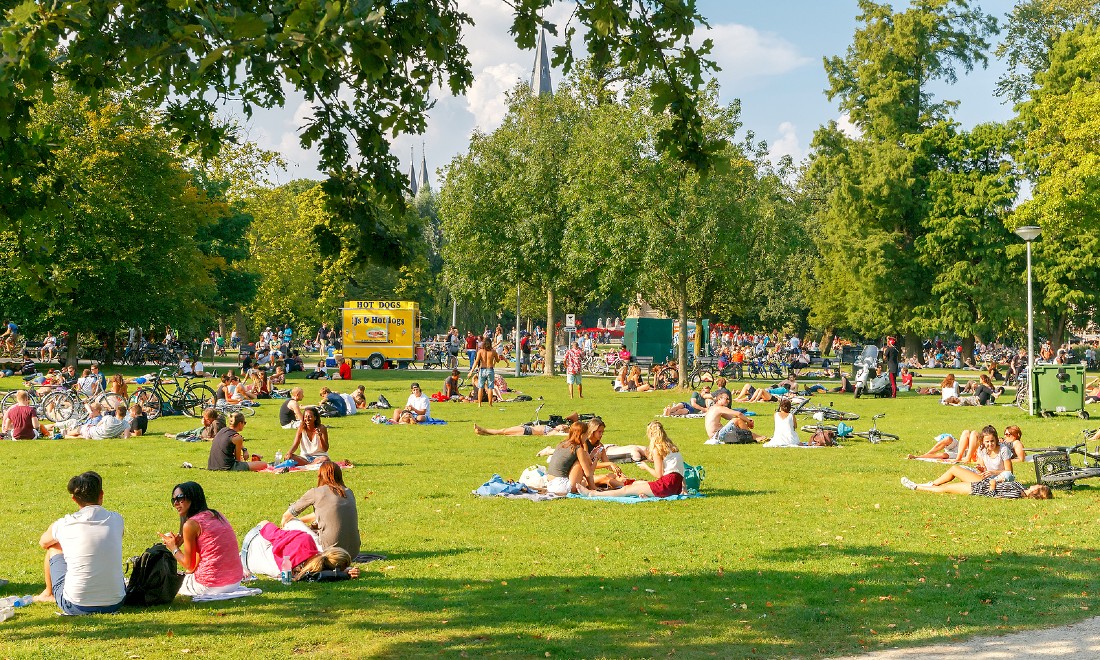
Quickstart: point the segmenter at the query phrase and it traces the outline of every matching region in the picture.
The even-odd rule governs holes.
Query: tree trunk
[[[700,315],[698,312],[695,316],[696,328],[696,332],[693,351],[695,362],[697,364],[702,354],[701,346],[702,346],[704,339],[702,331],[702,325]]]
[[[904,339],[905,357],[911,357],[916,356],[923,365],[923,344],[920,336],[913,332],[905,333]]]
[[[108,365],[114,365],[116,353],[117,335],[115,332],[108,332],[106,339],[106,356],[105,363]]]
[[[554,324],[555,320],[554,295],[552,289],[547,289],[547,319],[546,336],[544,344],[544,375],[553,377],[554,373],[556,351],[555,332]]]
[[[1065,331],[1067,323],[1067,317],[1064,313],[1058,316],[1058,317],[1050,333],[1050,340],[1052,349],[1056,351],[1061,347],[1065,336]]]
[[[682,389],[686,389],[687,353],[688,319],[687,310],[686,275],[681,275],[678,288],[679,306],[678,312],[680,332],[678,333],[677,350],[678,386]]]
[[[225,337],[227,336],[226,327],[226,321],[224,316],[218,316],[218,331],[220,336]]]
[[[832,344],[835,332],[834,328],[830,327],[825,329],[820,342],[820,351],[822,356],[825,357],[830,356],[832,352]]]
[[[235,317],[235,325],[241,344],[248,344],[248,334],[243,311],[238,310]]]
[[[973,335],[967,335],[962,340],[962,357],[964,365],[968,358],[973,359],[974,355],[975,340]]]
[[[67,337],[66,358],[65,366],[71,365],[77,366],[78,362],[79,339],[77,332],[69,332]]]

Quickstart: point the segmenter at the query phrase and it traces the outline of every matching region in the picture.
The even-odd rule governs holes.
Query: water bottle
[[[275,463],[276,465],[282,462],[283,458],[281,451],[276,451],[275,458]]]
[[[293,582],[292,573],[292,566],[289,556],[284,556],[281,563],[281,567],[280,578],[283,585],[289,585]]]
[[[14,609],[11,607],[0,607],[0,622],[5,621],[13,617],[14,613]]]
[[[34,603],[34,595],[28,594],[16,600],[12,606],[17,608],[20,607],[28,606]]]

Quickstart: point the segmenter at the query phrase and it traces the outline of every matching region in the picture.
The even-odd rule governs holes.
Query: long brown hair
[[[326,486],[335,494],[341,497],[346,497],[346,487],[343,482],[342,477],[342,470],[339,465],[330,460],[322,463],[318,471],[318,487]]]
[[[571,424],[567,438],[558,447],[582,446],[587,438],[589,428],[587,424],[578,421]]]

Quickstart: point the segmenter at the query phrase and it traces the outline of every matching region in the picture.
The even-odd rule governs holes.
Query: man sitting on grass
[[[203,410],[201,419],[202,423],[200,427],[179,433],[165,433],[166,437],[188,442],[211,441],[226,425],[225,417],[213,407],[209,407]]]
[[[767,437],[754,433],[752,429],[754,425],[753,421],[740,412],[729,408],[730,398],[728,391],[724,391],[716,396],[714,404],[706,410],[705,427],[708,437],[706,444],[745,444],[767,441]],[[724,424],[724,420],[730,420]]]
[[[247,461],[242,437],[240,432],[247,423],[242,412],[233,412],[227,418],[227,427],[219,431],[212,441],[208,462],[208,470],[215,471],[260,471],[266,468],[267,464],[262,461]]]
[[[39,437],[44,430],[37,417],[36,407],[30,405],[30,397],[26,390],[17,390],[15,396],[16,404],[12,406],[4,413],[2,425],[3,437],[9,437],[15,440],[32,439]]]
[[[289,398],[281,404],[279,414],[279,420],[280,426],[284,429],[296,429],[300,426],[302,418],[302,410],[300,404],[304,397],[304,391],[299,387],[295,387],[290,390]]]
[[[40,537],[40,546],[46,551],[45,568],[46,588],[34,598],[35,602],[54,602],[65,615],[80,615],[98,613],[112,613],[119,610],[125,597],[122,555],[123,518],[117,513],[103,508],[102,478],[96,472],[90,471],[69,479],[67,488],[78,508],[78,512],[65,516],[54,523]]]

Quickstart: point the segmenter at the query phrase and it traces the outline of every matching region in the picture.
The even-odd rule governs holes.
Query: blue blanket
[[[446,425],[447,423],[446,421],[441,419],[430,418],[425,421],[418,423],[421,425]]]
[[[591,501],[599,501],[612,502],[624,504],[632,504],[644,502],[659,501],[670,501],[705,497],[701,494],[689,495],[677,495],[660,498],[654,497],[642,497],[634,495],[624,496],[590,497],[577,494],[571,494],[567,497],[577,499],[585,499]]]

